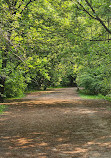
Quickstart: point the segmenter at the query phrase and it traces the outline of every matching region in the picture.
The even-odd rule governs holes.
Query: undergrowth
[[[84,99],[104,99],[108,101],[111,101],[111,96],[109,95],[105,96],[101,94],[95,95],[88,94],[82,89],[83,90],[79,90],[79,96]]]
[[[2,114],[6,108],[6,106],[4,105],[0,105],[0,114]]]
[[[20,99],[26,96],[26,94],[23,94],[17,97],[11,97],[13,98],[9,97],[8,99],[8,97],[4,99],[8,100],[19,99]]]

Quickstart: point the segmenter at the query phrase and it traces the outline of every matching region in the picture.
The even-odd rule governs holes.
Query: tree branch
[[[13,14],[17,14],[16,13],[20,7],[21,7],[23,3],[20,3],[18,7],[16,9]],[[16,4],[15,2],[14,7]],[[24,0],[21,1],[24,2]],[[16,2],[17,2],[17,1],[16,0]]]
[[[78,1],[77,2],[82,9],[84,11],[92,18],[100,22],[100,23],[104,28],[107,32],[111,34],[111,30],[107,27],[101,18],[97,16],[96,12],[92,6],[89,2],[90,1],[86,0],[85,1],[92,11],[95,16],[95,18],[91,13],[90,15],[89,11],[87,11],[83,5]]]
[[[77,3],[81,6],[82,10],[86,12],[91,18],[96,19],[96,18],[87,11],[81,3],[77,1]]]
[[[93,8],[89,2],[87,1],[89,0],[85,0],[89,7],[90,7],[94,14],[96,14],[95,10]]]
[[[16,5],[18,1],[19,0],[15,0],[14,6],[16,6]]]
[[[7,4],[10,10],[11,6],[10,1],[9,0],[5,0],[5,1]]]
[[[89,40],[92,41],[107,41],[111,40],[111,39],[106,39],[102,40],[104,39],[100,39],[98,40]]]
[[[8,38],[3,36],[2,30],[0,28],[0,33],[2,37],[6,40],[8,45],[11,46],[13,46],[17,53],[18,51],[18,50]],[[24,61],[20,56],[15,53],[9,48],[9,49],[12,53],[12,54],[18,58],[18,59],[24,63],[26,63]]]
[[[87,4],[91,9],[94,14],[95,14],[96,18],[94,19],[98,20],[105,29],[107,32],[111,34],[111,30],[109,30],[109,28],[104,24],[103,20],[99,18],[96,14],[96,12],[93,8],[91,4],[90,4],[88,0],[85,0]]]
[[[21,15],[23,12],[27,7],[30,3],[35,1],[37,0],[29,0],[29,3],[28,1],[24,8],[20,13]]]

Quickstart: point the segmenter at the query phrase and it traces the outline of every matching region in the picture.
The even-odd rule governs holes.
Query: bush
[[[84,87],[87,94],[98,94],[107,95],[110,91],[111,85],[109,80],[107,80],[109,79],[100,75],[94,75],[92,71],[92,73],[86,72],[85,73],[83,72],[82,74],[80,73],[77,78],[77,82],[79,86]]]
[[[27,86],[27,84],[25,82],[25,78],[21,72],[14,72],[16,73],[12,73],[10,77],[7,78],[5,85],[5,96],[8,98],[16,97],[23,96],[23,94]]]
[[[0,114],[2,114],[6,107],[5,105],[0,105]]]

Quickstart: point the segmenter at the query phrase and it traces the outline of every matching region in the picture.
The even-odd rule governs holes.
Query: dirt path
[[[79,98],[76,92],[76,88],[65,88],[61,89],[53,89],[50,91],[42,92],[38,92],[27,95],[24,99],[11,101],[11,103],[7,103],[8,107],[6,112],[0,116],[0,136],[1,134],[0,143],[0,158],[111,158],[111,103],[103,100],[84,100]]]

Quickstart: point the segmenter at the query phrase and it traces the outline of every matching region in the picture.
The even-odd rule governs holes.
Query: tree
[[[7,64],[9,59],[13,58],[12,56],[18,60],[24,62],[23,54],[20,53],[21,48],[20,45],[19,46],[21,39],[17,40],[17,36],[18,38],[20,34],[19,29],[20,28],[18,23],[18,19],[21,19],[23,15],[23,14],[27,8],[34,0],[33,1],[31,0],[27,1],[29,0],[24,1],[22,0],[21,1],[15,0],[10,1],[8,0],[3,1],[3,0],[1,2],[0,10],[1,8],[1,15],[0,13],[1,19],[0,31],[1,39],[1,47],[2,61],[1,65],[2,63],[1,69],[2,69],[1,73],[0,84],[0,101],[3,101],[4,88],[5,86],[6,77],[8,74],[7,72],[6,74]],[[16,62],[18,66],[18,64],[20,62]],[[14,40],[12,39],[15,38]],[[17,67],[16,65],[15,68]],[[10,72],[9,73],[10,75]]]

